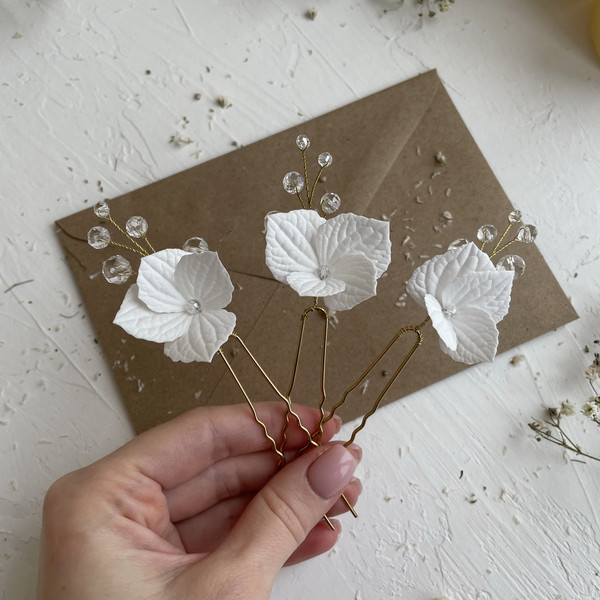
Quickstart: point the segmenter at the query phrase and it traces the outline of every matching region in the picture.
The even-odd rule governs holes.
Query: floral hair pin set
[[[389,354],[398,340],[408,333],[415,339],[407,353],[399,359],[379,395],[364,408],[364,417],[344,445],[352,443],[426,338],[437,336],[441,350],[456,362],[471,364],[493,360],[498,349],[498,324],[509,311],[512,286],[525,270],[525,260],[510,251],[518,243],[532,243],[537,234],[536,227],[522,223],[520,211],[511,212],[500,236],[495,225],[485,224],[476,233],[477,243],[458,238],[446,251],[424,262],[407,278],[406,291],[423,310],[421,322],[395,327],[390,318],[390,336],[376,356],[366,358],[364,370],[337,399],[327,396],[328,337],[335,313],[352,310],[355,306],[376,296],[379,281],[393,265],[389,222],[341,211],[342,202],[338,194],[329,191],[316,200],[315,195],[324,170],[330,168],[334,159],[328,151],[318,155],[318,173],[310,183],[308,170],[309,137],[300,134],[295,142],[302,155],[303,172],[290,171],[283,177],[284,190],[298,199],[299,208],[285,212],[269,212],[265,217],[265,242],[265,263],[275,280],[287,285],[308,303],[301,316],[289,387],[282,391],[268,375],[269,365],[262,365],[236,330],[236,315],[226,309],[233,299],[234,286],[216,251],[200,237],[189,238],[180,248],[154,249],[148,237],[148,224],[142,216],[131,216],[123,228],[113,220],[108,203],[102,200],[93,210],[102,223],[90,229],[87,242],[96,249],[114,247],[119,252],[103,262],[102,273],[108,282],[115,284],[131,283],[113,322],[135,337],[164,345],[164,354],[172,360],[186,363],[222,360],[283,466],[287,426],[293,418],[306,435],[306,447],[319,445],[324,425]],[[305,329],[311,314],[321,322],[319,423],[315,432],[305,428],[291,401],[302,352]],[[277,397],[286,407],[279,432],[270,432],[259,419],[245,384],[222,348],[234,338]],[[136,273],[125,253],[141,256]]]

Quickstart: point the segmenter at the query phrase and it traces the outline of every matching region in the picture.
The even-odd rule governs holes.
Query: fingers
[[[268,484],[259,491],[237,522],[230,535],[215,554],[225,555],[229,560],[243,564],[260,564],[266,581],[272,583],[279,569],[290,557],[322,518],[335,504],[341,493],[351,480],[360,456],[357,450],[337,444],[316,448],[302,455],[289,464],[270,480]],[[336,541],[329,537],[320,548]]]
[[[195,554],[215,551],[227,537],[248,505],[252,500],[257,490],[253,490],[254,493],[249,493],[225,499],[207,510],[176,523],[177,532],[186,552]],[[318,545],[315,538],[309,543],[303,551],[295,555],[295,562],[299,562],[325,551],[330,547],[329,542],[319,539]],[[351,504],[355,505],[362,488],[359,480],[353,477],[344,490],[344,494]],[[346,504],[340,499],[332,507],[328,512],[328,516],[336,516],[344,513],[349,510]],[[338,534],[330,536],[331,529],[323,522],[326,526],[326,539],[334,544]],[[314,538],[312,533],[307,537]],[[325,549],[318,550],[321,546]],[[298,558],[302,555],[306,558]]]
[[[278,458],[273,451],[266,451],[224,459],[212,465],[199,474],[178,486],[165,492],[171,520],[176,523],[202,513],[222,501],[242,495],[253,494],[264,485],[277,471]]]
[[[336,519],[330,519],[335,529],[333,531],[324,520],[319,521],[296,550],[292,554],[285,563],[287,567],[304,561],[319,555],[331,549],[337,541],[341,532],[341,525]]]
[[[142,472],[156,481],[166,490],[190,479],[214,463],[228,457],[274,449],[261,428],[255,421],[247,405],[229,405],[231,406],[203,407],[190,411],[141,435],[112,455],[112,460],[122,460],[134,465]],[[279,443],[284,415],[284,403],[259,403],[255,405],[259,417],[265,424],[270,434]],[[307,436],[292,417],[287,433],[287,448],[301,448],[307,442]],[[318,410],[301,406],[293,406],[305,427],[311,432],[317,429],[320,414]],[[325,425],[323,442],[329,440],[339,429],[341,422],[335,417]]]

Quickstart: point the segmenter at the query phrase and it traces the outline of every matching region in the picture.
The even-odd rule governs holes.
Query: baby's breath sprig
[[[447,12],[455,1],[456,0],[416,0],[417,5],[424,7],[426,7],[428,17],[432,18],[437,15],[436,8],[441,12]],[[419,13],[420,17],[425,16],[423,12]]]
[[[528,425],[535,434],[535,439],[539,441],[546,440],[580,456],[599,462],[600,458],[583,451],[580,445],[575,442],[566,432],[562,424],[562,419],[574,415],[576,411],[574,405],[567,401],[561,404],[560,408],[549,408],[547,419],[531,421]],[[600,377],[600,353],[596,352],[592,363],[585,372],[585,376],[592,390],[593,395],[589,397],[588,401],[582,405],[581,410],[582,414],[600,427],[600,394],[596,386]],[[595,343],[600,343],[600,340],[595,340]]]

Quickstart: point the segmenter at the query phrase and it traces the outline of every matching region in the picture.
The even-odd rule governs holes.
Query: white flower
[[[599,407],[597,403],[595,397],[591,397],[589,401],[582,406],[582,412],[586,417],[594,419],[597,416],[599,411]]]
[[[165,342],[164,353],[174,361],[191,362],[195,361],[210,362],[216,352],[227,340],[233,331],[236,321],[235,315],[222,308],[231,302],[233,287],[228,274],[215,252],[194,253],[190,254],[178,249],[166,249],[142,258],[136,283],[130,287],[113,322],[135,337],[155,342]]]
[[[375,295],[377,280],[386,270],[391,260],[391,243],[389,237],[389,223],[348,213],[326,220],[313,210],[297,210],[286,213],[276,213],[266,216],[266,263],[276,279],[291,286],[300,296],[323,297],[330,310],[346,310]]]
[[[441,349],[453,359],[468,364],[492,360],[496,353],[498,342],[498,331],[496,325],[508,312],[514,272],[496,270],[487,254],[479,250],[472,242],[431,259],[415,270],[407,284],[407,291],[421,305],[425,307],[440,338]]]

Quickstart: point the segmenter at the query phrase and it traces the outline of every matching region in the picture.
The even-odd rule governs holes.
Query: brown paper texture
[[[302,170],[302,156],[295,146],[296,135],[306,133],[313,142],[308,152],[309,178],[316,176],[318,153],[330,150],[335,163],[325,171],[327,181],[319,183],[315,198],[330,190],[342,196],[342,211],[391,220],[392,262],[386,276],[378,281],[378,295],[349,311],[338,313],[337,326],[330,328],[327,367],[327,405],[333,405],[402,326],[420,323],[427,315],[410,297],[397,305],[413,269],[430,257],[442,253],[455,238],[474,239],[479,226],[489,222],[502,231],[512,207],[447,94],[434,70],[303,124],[110,201],[111,215],[122,226],[130,215],[143,215],[150,224],[148,236],[155,248],[180,247],[190,236],[204,237],[230,273],[236,289],[229,309],[238,316],[237,330],[282,392],[287,392],[300,326],[300,313],[312,303],[273,279],[264,262],[264,217],[267,211],[300,209],[298,199],[284,192],[280,182],[286,171]],[[99,222],[90,208],[57,222],[61,242],[136,431],[140,432],[198,405],[238,403],[244,399],[217,355],[211,364],[175,364],[163,354],[162,345],[132,338],[112,322],[128,286],[109,285],[99,273],[103,260],[116,253],[114,248],[97,251],[86,245],[87,230]],[[501,353],[578,318],[534,244],[512,246],[527,262],[526,274],[514,284],[510,312],[499,325]],[[436,332],[429,325],[424,328],[425,341],[388,393],[388,403],[467,368],[441,353]],[[293,401],[318,405],[321,319],[310,317]],[[414,339],[406,335],[389,358],[371,373],[366,390],[362,386],[350,395],[340,414],[348,421],[365,413],[397,364],[412,345]],[[223,348],[254,401],[277,399],[233,340]],[[453,219],[444,225],[441,214],[449,210]],[[439,150],[446,158],[445,166],[434,159]],[[138,260],[128,255],[136,269]]]

